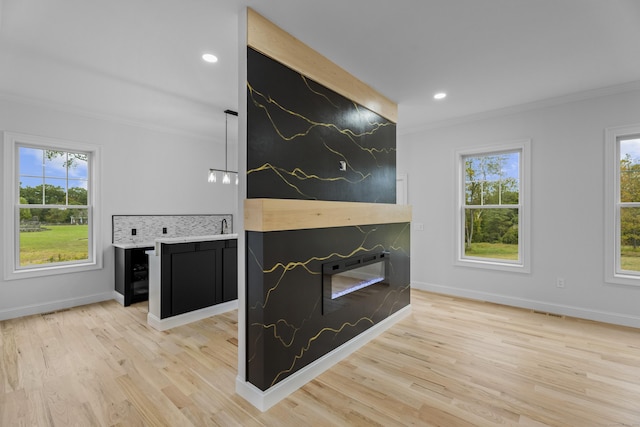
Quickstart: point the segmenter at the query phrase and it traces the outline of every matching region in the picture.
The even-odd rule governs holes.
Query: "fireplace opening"
[[[359,299],[366,298],[367,294],[379,290],[373,285],[388,285],[387,274],[387,266],[389,253],[385,251],[373,254],[367,254],[323,264],[323,313],[331,312]]]

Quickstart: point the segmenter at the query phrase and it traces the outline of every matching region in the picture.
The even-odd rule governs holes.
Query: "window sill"
[[[629,274],[623,274],[619,273],[612,276],[606,277],[605,282],[611,284],[620,285],[633,286],[640,287],[640,276],[633,275]]]
[[[26,269],[16,270],[12,268],[6,268],[5,280],[14,280],[32,278],[43,277],[60,274],[68,274],[102,269],[101,263],[93,262],[85,262],[87,263],[70,264]]]
[[[481,269],[512,272],[517,273],[529,274],[530,270],[527,266],[517,263],[500,262],[499,260],[490,260],[467,258],[458,258],[455,262],[456,266]]]

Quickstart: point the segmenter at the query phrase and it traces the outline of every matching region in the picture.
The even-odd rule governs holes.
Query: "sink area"
[[[176,246],[189,243],[200,246],[215,246],[216,242],[236,240],[238,235],[233,232],[233,214],[187,214],[185,215],[112,215],[112,244],[114,248],[115,264],[114,299],[125,306],[147,300],[149,295],[147,291],[150,285],[148,268],[153,259],[160,258],[162,245]]]

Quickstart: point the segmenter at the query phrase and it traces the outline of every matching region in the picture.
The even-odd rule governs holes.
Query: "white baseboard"
[[[238,300],[235,300],[223,303],[186,313],[162,319],[150,313],[147,316],[147,323],[155,329],[162,331],[187,324],[213,316],[219,314],[234,310],[238,308]]]
[[[124,306],[124,295],[123,295],[116,291],[113,291],[113,299],[117,302]]]
[[[282,381],[265,391],[260,390],[252,384],[239,377],[236,378],[236,392],[255,407],[264,412],[295,391],[375,338],[399,321],[410,315],[412,305],[408,305],[360,334],[349,341],[296,372]]]
[[[411,287],[415,289],[448,295],[495,303],[561,315],[631,327],[640,328],[640,317],[584,308],[529,299],[471,290],[452,287],[421,282],[412,282]]]
[[[5,320],[27,316],[31,315],[51,312],[70,308],[114,299],[113,291],[109,292],[107,292],[80,297],[53,301],[40,304],[36,304],[13,308],[0,310],[0,320]]]

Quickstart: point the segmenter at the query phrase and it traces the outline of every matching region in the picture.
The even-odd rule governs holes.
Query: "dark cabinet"
[[[238,289],[237,282],[238,284],[237,264],[237,240],[233,239],[234,240],[228,240],[228,245],[224,248],[222,253],[223,257],[223,272],[222,295],[222,302],[232,301],[238,298]]]
[[[237,297],[237,239],[212,241],[194,242],[175,244],[162,244],[161,275],[161,319],[200,309],[238,298]]]
[[[124,306],[128,306],[134,303],[148,300],[149,275],[148,274],[148,259],[145,251],[153,249],[153,247],[133,248],[123,249],[125,248],[115,247],[115,290],[123,296],[124,300]]]

